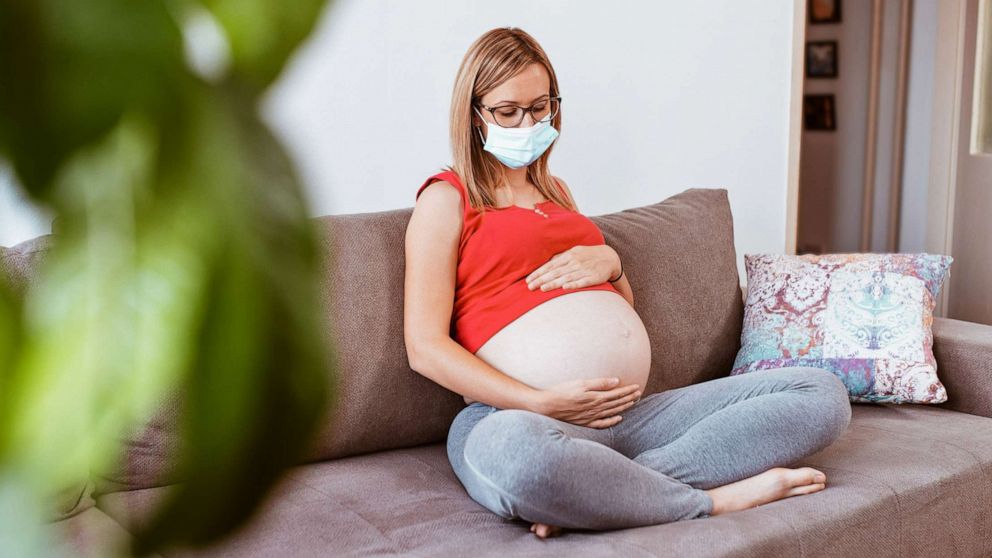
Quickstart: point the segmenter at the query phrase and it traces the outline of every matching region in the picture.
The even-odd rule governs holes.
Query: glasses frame
[[[504,104],[493,107],[486,106],[479,102],[473,103],[478,107],[490,112],[494,122],[501,127],[509,127],[514,128],[519,127],[523,121],[526,114],[530,112],[531,118],[535,124],[539,122],[550,122],[560,112],[562,99],[560,95],[549,95],[546,99],[544,98],[538,100],[528,107],[524,107],[516,104]],[[494,111],[500,109],[510,107],[523,109],[524,113],[521,113],[520,120],[512,126],[503,126],[499,123]],[[542,102],[549,102],[553,100],[557,102],[558,106],[554,112],[539,120],[535,116],[533,107]]]

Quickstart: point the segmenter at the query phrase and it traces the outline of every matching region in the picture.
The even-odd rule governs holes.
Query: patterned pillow
[[[741,345],[730,375],[786,366],[812,366],[830,370],[841,378],[847,387],[852,402],[941,403],[947,400],[946,390],[937,376],[931,327],[936,297],[954,259],[942,254],[847,254],[803,255],[745,254],[745,264],[748,280]]]

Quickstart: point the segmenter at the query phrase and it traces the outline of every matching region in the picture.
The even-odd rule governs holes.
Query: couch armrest
[[[932,324],[933,338],[933,349],[937,364],[937,374],[947,391],[948,401],[937,406],[971,414],[992,418],[992,325],[988,325],[947,318],[935,317]]]

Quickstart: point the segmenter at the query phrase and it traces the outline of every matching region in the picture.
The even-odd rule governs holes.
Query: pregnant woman
[[[819,368],[791,367],[726,377],[641,397],[652,364],[648,334],[634,307],[633,293],[620,260],[593,222],[579,212],[566,182],[549,174],[548,158],[562,122],[561,100],[555,72],[542,48],[530,35],[516,28],[498,28],[485,33],[468,49],[456,78],[450,116],[454,165],[428,178],[416,193],[416,204],[406,232],[404,331],[411,368],[464,398],[468,405],[455,417],[447,439],[448,458],[455,473],[472,499],[503,518],[525,520],[540,538],[562,533],[564,528],[605,530],[717,515],[824,489],[827,477],[819,469],[785,467],[831,444],[848,427],[851,411],[846,388],[833,373]]]

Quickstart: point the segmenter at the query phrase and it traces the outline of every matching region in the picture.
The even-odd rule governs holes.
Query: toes
[[[531,525],[531,532],[542,538],[546,538],[558,535],[561,531],[561,527],[537,523]]]
[[[808,472],[811,476],[811,483],[817,484],[815,483],[824,484],[826,481],[826,476],[823,472],[813,468],[809,467],[804,467],[803,470]]]
[[[808,494],[822,490],[826,487],[824,483],[814,483],[810,484],[801,486],[797,486],[793,488],[788,491],[787,496],[792,496],[799,495]]]
[[[785,475],[788,487],[817,484],[825,484],[826,480],[826,476],[822,471],[809,467],[804,467],[796,469],[790,469],[786,471]]]

